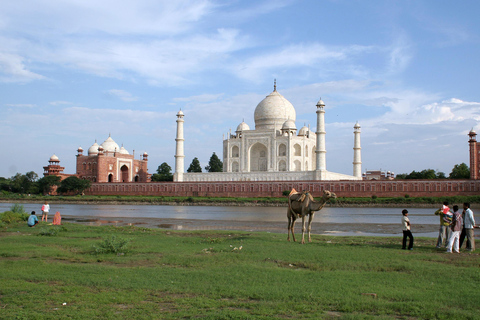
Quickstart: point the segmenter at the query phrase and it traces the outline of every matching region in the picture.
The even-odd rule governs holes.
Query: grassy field
[[[286,234],[238,232],[188,232],[141,228],[104,226],[96,227],[73,224],[50,226],[43,223],[34,228],[28,228],[25,222],[2,225],[0,232],[0,318],[9,319],[273,319],[480,319],[480,258],[478,253],[447,254],[434,248],[435,239],[417,238],[413,251],[400,250],[400,237],[351,237],[313,236],[313,243],[303,244],[286,242]]]

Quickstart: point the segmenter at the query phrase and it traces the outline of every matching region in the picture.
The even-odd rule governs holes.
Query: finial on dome
[[[274,79],[274,92],[278,91],[276,89],[276,79]]]

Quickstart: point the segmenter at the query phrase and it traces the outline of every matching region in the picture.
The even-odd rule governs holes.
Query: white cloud
[[[135,97],[130,93],[123,90],[116,89],[112,89],[107,92],[108,95],[121,99],[122,101],[129,102],[137,101],[139,97]]]

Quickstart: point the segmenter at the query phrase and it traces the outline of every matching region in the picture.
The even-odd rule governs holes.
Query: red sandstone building
[[[145,152],[140,160],[134,159],[134,153],[132,156],[123,146],[119,147],[117,143],[109,136],[100,146],[95,142],[88,150],[88,154],[84,156],[82,147],[77,149],[77,155],[76,174],[79,178],[101,183],[110,182],[150,182],[150,176],[147,169],[148,159],[148,154]]]

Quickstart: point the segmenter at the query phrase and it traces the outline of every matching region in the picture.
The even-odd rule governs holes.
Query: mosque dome
[[[308,127],[307,126],[303,126],[299,131],[298,136],[307,136],[309,131]]]
[[[88,150],[88,155],[93,155],[98,154],[98,149],[99,145],[95,142]]]
[[[292,104],[279,93],[278,93],[274,87],[274,91],[261,101],[257,106],[254,113],[255,126],[256,130],[269,129],[279,129],[282,124],[289,120],[296,121],[296,113],[295,109]]]
[[[120,154],[124,154],[128,155],[130,153],[122,146],[119,151]]]
[[[49,162],[60,162],[59,158],[54,154],[50,157]]]
[[[113,152],[117,152],[121,149],[120,148],[116,142],[110,136],[100,145],[103,147],[104,151]]]
[[[237,127],[236,132],[240,132],[248,130],[250,130],[250,128],[247,123],[244,122],[240,123]]]

